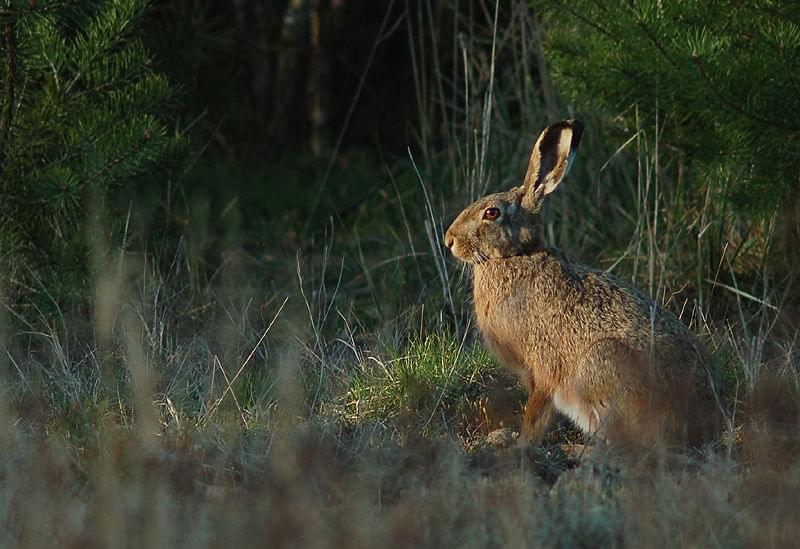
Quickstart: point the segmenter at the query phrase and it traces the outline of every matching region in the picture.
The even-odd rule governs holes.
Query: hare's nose
[[[451,249],[454,244],[454,239],[451,235],[447,234],[445,236],[445,246],[449,249],[450,247]]]

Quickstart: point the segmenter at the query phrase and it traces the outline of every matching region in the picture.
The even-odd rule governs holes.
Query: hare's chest
[[[525,292],[521,287],[504,287],[500,285],[490,285],[486,286],[476,284],[473,292],[476,319],[479,329],[483,332],[490,332],[501,338],[507,337],[519,341],[521,332],[529,332],[532,323],[536,323],[539,312],[530,299],[530,292]]]
[[[513,328],[512,319],[509,314],[510,310],[507,297],[496,292],[489,292],[481,291],[481,287],[476,287],[474,293],[475,314],[478,327],[483,334],[493,336],[493,339],[501,339],[509,334],[509,331]]]
[[[514,292],[508,293],[495,291],[491,292],[482,292],[478,286],[474,294],[475,314],[477,326],[488,346],[506,365],[512,366],[524,363],[525,348],[529,340],[531,316],[527,306]]]

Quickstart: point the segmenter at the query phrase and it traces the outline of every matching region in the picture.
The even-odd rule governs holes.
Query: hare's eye
[[[487,220],[493,221],[497,220],[500,216],[500,212],[499,208],[494,207],[490,207],[484,211],[483,218]]]

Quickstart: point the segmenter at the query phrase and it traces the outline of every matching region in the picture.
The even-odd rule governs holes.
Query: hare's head
[[[544,196],[555,190],[569,170],[582,135],[583,125],[577,120],[568,120],[551,125],[543,131],[533,147],[526,176],[522,186],[513,188],[506,192],[489,195],[471,204],[459,215],[446,232],[445,243],[455,256],[466,262],[477,262],[528,254],[542,247],[540,210]]]

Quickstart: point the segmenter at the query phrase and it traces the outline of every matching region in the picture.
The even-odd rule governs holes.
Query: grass
[[[465,273],[448,258],[442,270],[417,217],[431,213],[397,213],[376,243],[353,228],[327,237],[321,249],[296,258],[280,284],[266,288],[253,272],[271,262],[233,260],[213,277],[197,276],[180,246],[169,270],[120,254],[98,276],[94,315],[22,317],[6,307],[6,325],[24,328],[6,332],[0,430],[0,537],[10,546],[72,545],[208,546],[220,544],[273,545],[570,546],[600,545],[781,546],[795,541],[800,447],[794,428],[800,411],[796,334],[786,321],[792,305],[780,301],[781,292],[756,282],[744,287],[737,260],[726,253],[728,289],[707,282],[702,292],[682,284],[692,277],[686,231],[671,230],[690,210],[669,210],[676,196],[649,193],[644,179],[631,179],[642,204],[628,214],[632,239],[623,245],[593,227],[598,217],[567,228],[568,240],[584,236],[618,250],[606,263],[650,290],[705,338],[726,373],[729,390],[725,398],[731,424],[719,446],[704,453],[675,457],[671,466],[646,469],[624,465],[602,448],[584,449],[582,437],[562,419],[539,450],[508,447],[496,429],[518,430],[524,392],[494,361],[476,337],[469,318]],[[395,249],[411,237],[418,265],[404,269]],[[553,203],[548,231],[555,238],[569,213]],[[387,208],[408,208],[409,200],[391,203]],[[644,211],[662,214],[658,226]],[[424,199],[421,187],[410,201]],[[603,213],[588,207],[587,217]]]
[[[446,80],[425,80],[422,72],[446,73],[415,58],[419,100],[444,112],[419,114],[421,153],[380,163],[364,158],[330,169],[325,186],[334,189],[307,233],[298,186],[310,182],[296,172],[287,186],[286,169],[260,172],[220,163],[196,176],[221,180],[220,196],[190,195],[185,235],[136,254],[130,248],[96,256],[93,305],[83,310],[61,310],[54,298],[46,311],[35,305],[50,298],[46,288],[24,309],[3,300],[0,365],[0,538],[6,546],[81,545],[211,546],[224,544],[314,546],[785,546],[797,540],[800,446],[795,427],[800,416],[800,362],[791,281],[774,276],[765,260],[771,244],[769,224],[748,230],[730,221],[719,202],[681,186],[649,128],[638,128],[623,148],[610,147],[591,123],[575,171],[547,206],[546,237],[581,259],[634,282],[680,316],[705,340],[726,374],[729,425],[719,445],[648,469],[621,463],[612,451],[585,440],[562,419],[539,449],[517,449],[500,434],[518,431],[524,392],[484,349],[471,321],[468,271],[444,254],[438,240],[448,219],[476,195],[515,184],[524,169],[531,134],[544,126],[543,108],[520,51],[536,46],[537,23],[522,9],[512,30],[497,26],[490,8],[484,30],[472,29],[453,50],[465,70],[453,78],[458,102],[437,101]],[[436,36],[415,28],[415,55],[424,56]],[[291,207],[262,210],[264,202],[280,204],[282,188]],[[359,194],[346,185],[351,167]],[[236,181],[249,189],[237,198]]]
[[[418,340],[413,340],[399,353],[384,361],[371,356],[351,378],[346,396],[346,413],[355,420],[404,421],[424,436],[444,431],[468,433],[491,424],[489,419],[480,417],[483,412],[480,399],[491,385],[495,385],[504,377],[485,350],[478,346],[466,348],[449,334],[434,334]],[[516,401],[518,410],[522,402],[517,396]],[[514,395],[509,395],[509,400],[514,400]]]

